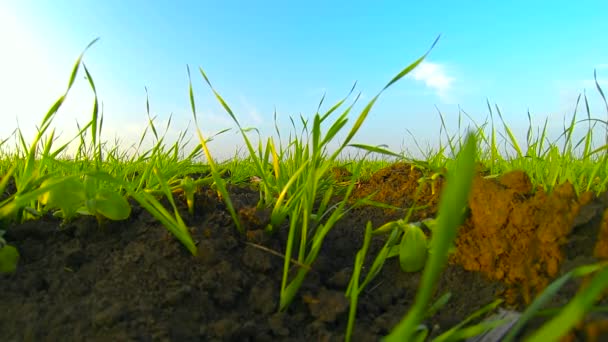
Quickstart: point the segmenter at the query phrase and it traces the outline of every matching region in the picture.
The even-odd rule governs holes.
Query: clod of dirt
[[[124,314],[125,308],[119,303],[115,303],[103,308],[99,311],[93,314],[92,322],[94,326],[102,327],[105,326],[109,326],[114,325],[117,321],[121,319]]]
[[[345,168],[347,167],[341,166],[336,166],[338,167],[333,167],[330,172],[330,174],[334,180],[338,182],[343,182],[348,181],[352,178],[352,173]]]
[[[271,257],[272,257],[269,253],[249,245],[248,244],[245,248],[242,259],[243,264],[252,269],[256,271],[263,272],[269,271],[273,267]]]
[[[259,209],[254,206],[244,207],[239,210],[239,216],[243,224],[247,230],[261,230],[267,226],[270,222],[270,218],[271,210],[270,208]]]
[[[596,245],[594,249],[594,256],[600,259],[607,260],[608,258],[608,208],[603,212],[602,221],[600,227],[600,231],[598,235],[598,240]]]
[[[358,199],[363,198],[375,192],[378,192],[371,197],[372,200],[398,207],[404,209],[414,206],[418,207],[427,206],[413,212],[412,221],[418,221],[428,217],[432,217],[436,214],[439,195],[443,182],[443,177],[440,176],[433,180],[424,178],[423,172],[412,164],[401,163],[397,163],[376,172],[367,182],[362,183],[360,187],[353,192],[352,199]],[[388,210],[384,212],[389,213],[392,211]]]
[[[578,341],[595,342],[599,342],[608,340],[608,319],[604,318],[592,317],[580,323],[571,331],[565,336],[560,339],[561,342],[571,342]]]
[[[576,227],[589,223],[591,220],[601,214],[604,209],[608,207],[608,192],[596,197],[592,191],[588,191],[583,193],[579,196],[579,201],[581,205],[579,212],[573,223],[573,226]]]
[[[338,289],[343,289],[347,287],[349,283],[352,276],[353,271],[351,267],[347,267],[333,274],[328,280],[328,284]]]
[[[323,322],[334,322],[338,316],[344,313],[349,306],[349,302],[342,291],[329,290],[322,288],[317,297],[313,297],[310,295],[305,295],[303,299],[308,306],[312,316]]]
[[[209,335],[225,340],[232,340],[235,334],[239,327],[239,322],[236,322],[230,319],[221,319],[211,323],[208,327]]]
[[[586,337],[586,341],[591,342],[597,342],[604,341],[608,340],[608,319],[603,319],[599,320],[592,321],[584,325],[581,330],[585,332]]]
[[[248,300],[250,307],[256,312],[266,315],[270,314],[278,308],[278,296],[275,295],[276,291],[276,285],[269,281],[265,280],[255,284],[251,290]]]
[[[506,293],[507,303],[514,304],[522,298],[524,303],[529,303],[534,293],[539,293],[558,273],[560,264],[565,258],[560,246],[566,242],[580,207],[580,203],[571,184],[567,182],[558,186],[548,195],[541,188],[533,192],[531,183],[527,175],[520,171],[512,171],[495,180],[475,176],[469,200],[470,216],[460,230],[456,243],[457,250],[451,261],[460,264],[467,270],[481,272],[493,280],[498,280],[514,287]]]
[[[268,324],[272,332],[277,336],[282,337],[287,337],[290,333],[290,329],[286,326],[285,317],[285,313],[275,313],[268,318]]]

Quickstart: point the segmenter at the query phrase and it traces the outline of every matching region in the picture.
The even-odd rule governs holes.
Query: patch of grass
[[[184,195],[188,216],[196,213],[195,193],[203,187],[213,188],[224,203],[237,231],[245,235],[246,230],[231,199],[227,184],[240,185],[254,181],[259,192],[258,207],[270,210],[270,222],[265,230],[272,235],[284,230],[287,234],[281,283],[276,285],[280,292],[279,310],[286,310],[293,301],[322,248],[325,237],[347,212],[361,205],[387,206],[371,201],[371,196],[351,202],[351,196],[357,184],[370,178],[375,171],[396,161],[405,161],[424,171],[426,181],[434,183],[439,176],[447,177],[447,187],[442,191],[438,217],[424,222],[409,222],[415,206],[411,207],[402,218],[374,229],[370,223],[366,224],[363,245],[355,257],[352,277],[345,294],[351,302],[345,340],[350,340],[355,322],[358,299],[362,291],[380,272],[387,259],[397,256],[405,272],[423,271],[415,302],[402,320],[387,337],[386,341],[424,341],[430,329],[420,324],[450,300],[449,292],[432,302],[434,291],[463,218],[476,163],[483,167],[487,177],[494,177],[514,169],[523,170],[531,177],[533,184],[549,191],[565,181],[572,183],[578,193],[589,191],[600,193],[608,189],[608,145],[595,146],[597,127],[608,127],[608,121],[592,118],[586,94],[578,98],[575,111],[556,140],[548,139],[547,119],[540,130],[535,131],[530,113],[525,144],[517,140],[499,107],[488,104],[489,119],[480,125],[464,111],[459,112],[457,132],[449,133],[442,112],[439,148],[425,150],[415,141],[423,160],[389,150],[384,146],[372,146],[353,142],[381,94],[417,67],[426,57],[437,42],[421,57],[398,73],[361,111],[348,129],[349,117],[360,96],[351,99],[356,86],[342,99],[323,112],[324,96],[312,119],[290,117],[292,130],[285,141],[275,115],[275,137],[264,138],[257,129],[243,126],[201,67],[199,73],[235,125],[246,146],[246,154],[221,163],[213,157],[211,141],[228,130],[206,137],[200,131],[189,66],[189,98],[199,144],[188,153],[183,154],[188,142],[184,131],[173,145],[167,146],[166,137],[171,121],[161,131],[150,111],[150,100],[146,97],[147,126],[138,142],[129,153],[117,142],[112,146],[102,139],[104,114],[99,110],[96,86],[82,58],[94,39],[76,60],[65,93],[57,99],[43,118],[33,139],[29,144],[20,129],[0,140],[0,234],[16,225],[51,213],[67,221],[82,215],[95,215],[102,228],[104,220],[128,220],[131,213],[130,200],[134,200],[152,215],[195,256],[197,248],[183,219],[177,195]],[[581,267],[554,281],[528,308],[506,338],[512,341],[528,320],[539,313],[543,305],[568,279],[594,274],[586,291],[578,294],[543,327],[531,335],[531,341],[553,340],[563,335],[592,310],[595,299],[608,287],[608,277],[604,264]],[[69,142],[56,147],[56,136],[51,124],[82,69],[95,99],[90,119]],[[436,341],[452,341],[477,335],[506,322],[499,320],[471,323],[502,304],[497,299],[438,337]],[[0,235],[0,272],[14,272],[19,263],[18,246],[10,246]],[[385,244],[374,257],[368,270],[364,264],[373,235],[385,235]],[[341,167],[350,172],[345,180],[337,181],[331,177],[331,170]],[[148,136],[154,140],[153,146],[146,150],[142,143]],[[578,119],[580,101],[585,106],[586,118]],[[422,231],[422,225],[432,228],[432,236],[429,240]],[[596,76],[596,87],[608,109],[608,105]],[[580,125],[586,125],[582,137],[576,134]],[[472,122],[466,128],[462,127],[463,116]],[[331,149],[343,131],[347,136]],[[76,146],[72,156],[67,156],[68,146]],[[16,141],[13,149],[8,146],[11,137]]]

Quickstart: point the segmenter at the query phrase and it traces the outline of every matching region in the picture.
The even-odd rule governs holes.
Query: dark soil
[[[192,218],[183,207],[182,214],[198,247],[198,256],[194,257],[149,214],[134,203],[131,219],[121,222],[108,222],[101,229],[94,218],[82,218],[63,226],[56,220],[48,218],[11,227],[5,238],[19,249],[21,258],[16,274],[0,276],[0,341],[132,341],[168,340],[173,341],[343,341],[347,321],[348,301],[344,296],[352,271],[355,255],[362,245],[365,224],[370,219],[375,227],[404,215],[405,211],[394,211],[362,206],[347,214],[328,235],[319,256],[294,302],[285,312],[278,312],[283,260],[263,248],[284,253],[286,229],[272,237],[262,230],[268,221],[268,212],[255,210],[259,193],[254,189],[232,187],[231,196],[246,226],[247,234],[243,237],[237,232],[225,207],[212,190],[197,193],[196,212]],[[590,194],[576,195],[569,184],[562,185],[550,194],[532,188],[526,174],[514,172],[495,180],[476,178],[470,200],[470,213],[459,232],[456,251],[442,276],[436,295],[452,292],[449,303],[425,322],[435,335],[451,327],[496,298],[505,298],[508,307],[521,310],[553,279],[576,266],[608,257],[608,193],[598,198]],[[353,341],[377,341],[402,319],[413,302],[421,275],[402,272],[396,259],[389,259],[381,272],[360,297]],[[376,191],[375,200],[403,208],[427,206],[413,213],[412,221],[435,216],[443,179],[422,182],[421,192],[415,193],[423,173],[407,164],[396,164],[380,171],[356,190],[353,198],[361,198]],[[572,339],[585,340],[606,330],[605,321],[596,320],[571,334]],[[566,287],[551,305],[562,305],[577,292],[580,284],[574,283]],[[375,237],[366,266],[384,242],[384,236]]]

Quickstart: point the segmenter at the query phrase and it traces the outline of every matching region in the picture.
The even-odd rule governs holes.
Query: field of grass
[[[608,331],[604,292],[608,285],[608,197],[608,144],[595,146],[596,134],[606,135],[608,122],[591,115],[586,95],[580,98],[585,114],[574,113],[560,136],[550,140],[546,122],[540,129],[530,125],[525,143],[518,142],[498,107],[488,106],[490,120],[480,124],[461,113],[471,124],[451,135],[445,123],[439,128],[441,139],[438,149],[423,151],[424,161],[378,146],[354,143],[354,139],[385,90],[411,72],[433,48],[394,77],[358,114],[351,111],[358,99],[353,88],[344,99],[327,107],[322,100],[313,118],[291,118],[292,130],[288,136],[260,137],[255,129],[244,127],[202,69],[188,71],[190,104],[198,140],[197,149],[186,151],[186,134],[167,147],[162,127],[156,127],[147,104],[149,124],[134,154],[102,140],[103,125],[93,76],[78,57],[65,92],[41,119],[36,137],[29,143],[18,129],[13,137],[0,137],[0,302],[9,309],[0,314],[0,334],[4,340],[109,338],[115,340],[148,339],[191,340],[318,340],[455,341],[468,339],[550,341],[567,336],[572,340],[591,340]],[[214,159],[212,138],[201,133],[191,82],[202,78],[232,120],[246,147],[246,156],[220,162]],[[52,122],[79,73],[84,72],[96,99],[91,117],[70,143],[78,147],[68,156],[68,144],[57,146]],[[360,150],[358,158],[344,158],[345,148]],[[156,144],[144,151],[141,144],[151,134]],[[329,148],[341,133],[347,133],[334,150]],[[575,127],[587,129],[582,138],[575,138]],[[607,104],[601,88],[596,81],[598,96]]]

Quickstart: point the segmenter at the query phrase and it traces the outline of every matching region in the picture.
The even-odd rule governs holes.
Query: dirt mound
[[[366,182],[362,183],[353,193],[352,198],[357,199],[363,198],[369,195],[374,194],[371,199],[375,201],[404,209],[412,207],[417,207],[410,219],[413,221],[417,221],[430,217],[434,217],[437,211],[440,191],[443,185],[443,176],[438,174],[433,180],[420,169],[412,164],[400,163],[396,163],[373,174],[371,178]],[[395,214],[394,210],[386,209],[385,214]],[[403,218],[403,214],[400,214],[401,218]]]
[[[538,293],[557,275],[565,254],[561,250],[573,228],[573,224],[581,206],[592,198],[584,194],[579,200],[571,183],[565,183],[555,188],[553,192],[547,194],[541,189],[533,189],[530,180],[524,172],[514,171],[504,175],[497,180],[485,179],[479,176],[475,178],[469,202],[470,216],[460,231],[456,244],[458,249],[452,260],[468,270],[481,272],[493,280],[502,281],[509,285],[521,286],[521,291],[510,291],[506,296],[509,303],[514,303],[520,293],[525,303],[529,303],[532,296],[530,292]]]

